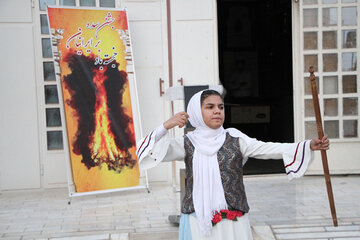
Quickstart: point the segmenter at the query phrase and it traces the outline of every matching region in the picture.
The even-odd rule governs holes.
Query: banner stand
[[[73,197],[78,197],[90,195],[103,194],[111,193],[115,192],[131,190],[146,189],[147,189],[148,193],[150,193],[149,186],[150,185],[147,185],[143,186],[138,186],[125,188],[117,189],[104,190],[98,191],[94,191],[82,193],[77,193],[69,192],[69,199],[68,204],[70,205]]]
[[[62,73],[60,64],[62,53],[59,49],[59,46],[63,38],[64,29],[59,28],[55,29],[51,29],[51,23],[49,17],[49,8],[85,10],[99,10],[111,12],[112,11],[125,11],[127,24],[129,27],[129,22],[126,9],[119,10],[99,8],[79,8],[48,6],[47,13],[51,37],[51,41],[54,63],[55,61],[55,69],[60,109],[60,114],[62,125],[62,131],[64,134],[63,139],[66,162],[66,167],[68,184],[69,198],[68,204],[71,204],[72,197],[110,193],[121,191],[135,190],[142,189],[147,189],[148,193],[150,193],[147,170],[140,171],[139,182],[138,186],[125,187],[94,191],[82,192],[76,192],[71,163],[70,146],[68,139],[68,132],[64,102],[61,81],[61,73]],[[121,35],[119,32],[119,37],[124,42],[125,48],[125,59],[127,63],[126,68],[127,76],[127,80],[129,84],[133,121],[135,133],[139,140],[142,136],[142,134],[139,106],[137,88],[135,74],[132,46],[130,36],[130,30],[128,29]]]

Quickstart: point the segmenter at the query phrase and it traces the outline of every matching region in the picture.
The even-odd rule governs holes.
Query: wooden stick
[[[319,139],[322,139],[324,135],[321,116],[319,103],[318,94],[315,77],[314,73],[314,69],[311,65],[309,69],[310,75],[310,79],[313,99],[316,122],[318,134]],[[338,226],[335,206],[332,189],[328,165],[326,150],[321,150],[321,156],[322,160],[323,168],[326,184],[328,197],[334,226]]]

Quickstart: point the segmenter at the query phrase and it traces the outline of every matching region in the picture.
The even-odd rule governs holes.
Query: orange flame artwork
[[[72,176],[77,192],[86,192],[137,186],[139,182],[139,174],[138,161],[136,155],[135,134],[130,91],[130,81],[134,81],[134,75],[130,39],[126,12],[121,10],[76,9],[68,8],[49,8],[48,13],[49,23],[52,39],[54,58],[59,68],[69,147]]]

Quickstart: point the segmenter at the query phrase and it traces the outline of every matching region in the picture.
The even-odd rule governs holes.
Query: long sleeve
[[[310,148],[310,140],[300,142],[296,143],[280,143],[264,142],[256,140],[248,144],[240,138],[240,147],[245,159],[251,157],[261,159],[283,159],[285,170],[289,180],[303,176],[311,162],[313,161],[314,155],[313,151]],[[242,163],[245,164],[245,162]]]
[[[168,161],[183,160],[185,156],[184,143],[183,137],[172,139],[167,137],[167,130],[161,124],[160,126],[138,142],[137,145],[137,155],[139,160],[139,164],[140,168],[145,170],[156,166],[162,161],[166,162]]]

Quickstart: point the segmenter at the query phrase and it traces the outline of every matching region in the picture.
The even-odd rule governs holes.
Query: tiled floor
[[[153,183],[149,194],[144,190],[138,190],[73,198],[71,205],[67,205],[68,195],[67,188],[55,189],[3,192],[0,196],[0,239],[82,239],[119,239],[123,240],[158,239],[177,239],[178,227],[168,222],[168,215],[179,214],[180,194],[174,193],[170,185],[162,183]],[[289,183],[285,176],[274,175],[270,176],[245,177],[245,183],[249,204],[251,209],[249,214],[256,239],[360,239],[360,176],[350,176],[332,177],[332,181],[337,214],[340,228],[333,228],[332,224],[324,178],[307,176],[303,178]]]

